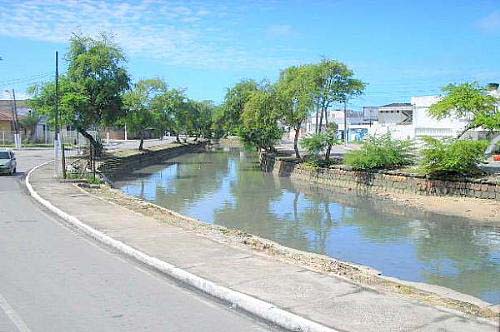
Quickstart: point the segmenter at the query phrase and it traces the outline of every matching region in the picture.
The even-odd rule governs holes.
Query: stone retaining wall
[[[429,177],[395,171],[355,171],[345,166],[337,165],[327,168],[315,168],[288,158],[277,157],[271,154],[261,156],[261,164],[264,170],[279,175],[322,184],[330,186],[363,192],[374,191],[408,193],[424,195],[445,196],[456,196],[500,200],[500,183],[487,179],[453,178],[446,179]]]
[[[166,162],[170,159],[186,153],[205,151],[206,142],[195,144],[181,144],[162,148],[154,150],[146,150],[128,155],[121,156],[118,154],[112,155],[104,159],[100,164],[98,168],[108,179],[113,181],[122,176],[129,174],[133,171],[147,166]]]

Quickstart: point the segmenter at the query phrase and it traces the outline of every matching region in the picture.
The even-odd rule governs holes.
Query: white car
[[[16,158],[13,151],[8,150],[0,150],[0,173],[7,173],[13,176],[16,172],[16,168],[17,164],[16,162]]]

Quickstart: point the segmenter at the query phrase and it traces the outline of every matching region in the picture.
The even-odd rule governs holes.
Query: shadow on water
[[[324,254],[340,259],[374,267],[385,274],[406,280],[430,283],[447,287],[481,298],[492,303],[500,303],[500,228],[494,225],[483,224],[462,218],[445,216],[399,207],[390,202],[363,195],[325,190],[311,183],[293,181],[288,178],[275,176],[259,171],[257,155],[233,149],[228,152],[199,153],[186,155],[171,160],[171,164],[147,167],[115,184],[125,192],[206,222],[242,230],[297,249]]]

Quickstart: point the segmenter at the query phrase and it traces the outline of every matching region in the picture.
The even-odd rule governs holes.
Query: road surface
[[[202,295],[186,288],[163,276],[104,248],[68,227],[44,210],[30,198],[23,183],[23,174],[32,167],[51,158],[51,150],[24,150],[16,153],[18,158],[18,173],[16,177],[0,176],[0,331],[199,331],[264,331],[275,330],[265,324]]]

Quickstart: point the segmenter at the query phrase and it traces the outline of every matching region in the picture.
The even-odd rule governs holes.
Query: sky
[[[96,36],[103,32],[112,34],[127,56],[127,66],[133,81],[154,77],[164,78],[171,87],[186,89],[189,97],[221,103],[228,87],[243,79],[276,81],[281,69],[294,65],[318,62],[323,58],[336,59],[345,63],[354,71],[355,76],[368,84],[364,95],[350,102],[349,108],[359,109],[363,106],[382,105],[394,102],[409,102],[411,96],[439,94],[444,84],[476,81],[481,84],[500,81],[500,0],[408,0],[400,1],[338,0],[324,1],[320,0],[180,1],[139,0],[135,1],[53,0],[0,0],[0,88],[0,97],[9,98],[4,90],[14,88],[19,99],[26,97],[26,88],[35,83],[53,79],[55,51],[59,51],[62,58],[68,48],[69,40],[74,33]],[[65,61],[61,59],[61,73],[65,72]]]

